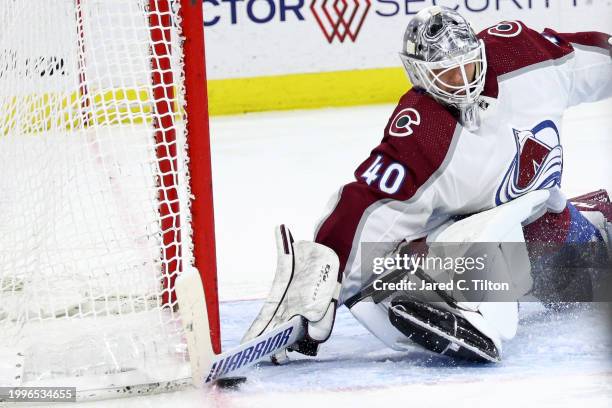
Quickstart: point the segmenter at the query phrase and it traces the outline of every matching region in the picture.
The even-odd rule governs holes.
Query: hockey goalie
[[[543,257],[528,249],[529,243],[565,244],[598,243],[607,248],[611,236],[612,205],[605,190],[568,200],[561,190],[563,168],[562,121],[566,108],[612,97],[612,71],[610,35],[594,32],[560,33],[548,28],[540,34],[518,21],[505,21],[476,34],[463,16],[448,8],[435,6],[421,10],[407,25],[400,56],[413,87],[401,97],[385,128],[382,141],[356,169],[354,181],[342,187],[330,203],[329,211],[316,230],[314,242],[294,241],[286,226],[277,228],[278,268],[271,293],[243,340],[253,339],[297,315],[304,317],[306,327],[300,340],[272,358],[279,363],[287,358],[287,349],[315,356],[320,344],[329,339],[338,305],[347,306],[355,318],[386,345],[400,351],[417,344],[433,352],[464,359],[495,362],[501,359],[502,342],[515,336],[518,324],[517,299],[530,294],[549,305],[564,298],[564,292],[578,293],[578,300],[590,300],[591,293],[576,283],[584,280],[574,268],[552,276],[541,264]],[[428,285],[434,289],[431,297],[420,297],[405,290],[378,292],[372,285],[372,264],[363,262],[377,254],[395,257],[411,251],[410,243],[421,243],[428,249],[442,242],[498,242],[483,265],[485,273],[512,283],[517,298],[500,302],[462,298],[440,286],[445,277],[421,267],[410,276],[415,285]],[[376,275],[391,283],[398,278],[396,267],[388,267]],[[547,260],[557,256],[548,249]],[[505,243],[524,243],[514,247]]]

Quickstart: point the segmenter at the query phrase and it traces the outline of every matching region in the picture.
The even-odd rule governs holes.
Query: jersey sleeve
[[[354,174],[355,180],[341,188],[332,203],[328,214],[320,224],[315,234],[315,241],[331,248],[338,254],[344,278],[341,302],[360,289],[360,244],[364,242],[387,243],[398,242],[404,239],[412,240],[426,235],[434,212],[438,205],[435,189],[430,185],[444,169],[444,162],[453,142],[458,125],[453,116],[432,99],[411,89],[400,101],[388,122],[382,142],[372,151],[370,156],[358,166]]]
[[[568,107],[587,102],[593,102],[612,97],[612,65],[610,35],[597,32],[559,33],[547,28],[542,34],[546,38],[560,47],[571,47],[573,51],[573,57],[564,67],[570,79],[570,88],[568,92]]]
[[[520,21],[504,21],[481,32],[478,36],[485,41],[490,74],[494,74],[499,78],[503,78],[525,72],[535,66],[553,64],[557,67],[559,78],[558,85],[566,96],[566,108],[582,103],[598,101],[612,96],[612,69],[610,53],[610,35],[597,32],[559,33],[549,28],[540,33],[528,27]],[[485,95],[497,97],[496,90],[485,89]],[[490,89],[496,81],[487,81],[487,85]]]

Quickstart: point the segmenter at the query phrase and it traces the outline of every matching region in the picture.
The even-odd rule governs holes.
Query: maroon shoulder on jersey
[[[370,158],[360,165],[355,174],[355,178],[367,180],[363,176],[376,157],[382,156],[383,168],[397,162],[407,170],[405,180],[397,191],[391,194],[387,194],[388,198],[403,200],[410,199],[416,192],[432,175],[440,166],[446,156],[456,130],[459,125],[455,117],[442,105],[425,93],[416,89],[412,89],[403,96],[391,116],[385,128],[384,137],[381,144],[372,151]],[[383,180],[377,178],[378,184],[382,184]],[[377,184],[373,182],[369,184],[375,188]]]
[[[370,206],[383,199],[404,201],[410,199],[434,174],[441,166],[451,146],[453,137],[458,127],[457,121],[449,111],[430,97],[415,89],[411,89],[402,97],[386,125],[382,142],[372,151],[370,156],[355,171],[355,181],[342,187],[338,201],[332,213],[321,223],[314,240],[333,249],[339,257],[341,270],[344,270],[358,226]]]
[[[560,40],[554,42],[519,21],[503,21],[480,32],[477,37],[484,41],[488,68],[486,83],[483,95],[497,97],[497,77],[522,69],[526,67],[547,61],[559,59],[574,52],[572,46],[567,42]]]

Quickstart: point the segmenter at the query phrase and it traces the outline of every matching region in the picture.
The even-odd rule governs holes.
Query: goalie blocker
[[[333,327],[341,284],[341,277],[338,258],[334,251],[323,245],[308,241],[294,241],[290,231],[286,226],[280,225],[275,232],[277,251],[277,269],[271,290],[256,318],[244,336],[241,343],[246,343],[284,324],[297,316],[302,317],[304,322],[303,332],[298,340],[277,351],[271,358],[273,363],[280,364],[287,360],[287,350],[313,356],[317,354],[319,345],[328,339]]]

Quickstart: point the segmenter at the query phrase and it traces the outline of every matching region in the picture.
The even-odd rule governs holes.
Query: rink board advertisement
[[[353,0],[349,1],[311,0],[204,0],[204,15],[210,106],[213,115],[251,111],[390,102],[395,102],[409,86],[398,56],[406,23],[420,10],[431,5],[447,6],[463,13],[478,31],[504,20],[520,20],[538,31],[550,27],[561,32],[584,31],[612,31],[612,3],[606,0]]]

